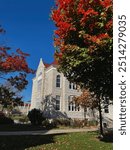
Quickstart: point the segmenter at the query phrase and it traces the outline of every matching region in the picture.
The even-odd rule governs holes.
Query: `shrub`
[[[57,119],[54,119],[53,122],[55,122],[56,126],[70,126],[70,119],[66,119],[61,118]]]
[[[22,116],[19,118],[19,122],[26,123],[30,120],[29,119],[28,116]]]
[[[42,122],[42,125],[46,128],[50,128],[50,124],[49,120],[46,120]]]
[[[54,120],[52,121],[47,120],[43,121],[43,126],[45,126],[45,128],[49,129],[54,128],[58,127],[57,126],[56,122]]]
[[[94,120],[90,120],[92,121],[88,121],[88,126],[97,126],[98,125],[98,121]]]
[[[74,118],[71,122],[71,126],[73,127],[77,127],[80,128],[84,126],[83,120],[75,119]]]
[[[77,127],[81,128],[85,127],[96,126],[98,125],[98,122],[96,120],[92,120],[90,121],[87,119],[83,120],[77,119],[73,119],[71,122],[71,126],[73,127]]]
[[[61,121],[61,125],[68,126],[70,126],[71,119],[62,119]]]
[[[47,128],[55,128],[59,126],[70,126],[70,119],[69,119],[57,118],[59,119],[55,119],[47,120],[43,121],[43,126],[45,126]]]
[[[43,113],[38,109],[34,109],[36,108],[32,109],[33,110],[29,111],[28,115],[29,121],[30,119],[31,124],[36,125],[41,125],[43,120],[45,120],[44,116],[43,118]]]

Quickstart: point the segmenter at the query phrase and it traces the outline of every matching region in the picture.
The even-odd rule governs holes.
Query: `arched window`
[[[57,75],[56,78],[56,87],[60,87],[60,75]]]

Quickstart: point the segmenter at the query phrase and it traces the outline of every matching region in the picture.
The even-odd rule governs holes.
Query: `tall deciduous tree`
[[[11,48],[6,46],[2,44],[0,44],[0,78],[6,80],[4,81],[9,82],[12,87],[12,88],[16,88],[19,91],[21,91],[27,86],[28,82],[26,78],[27,74],[29,73],[33,73],[34,71],[30,68],[29,68],[26,58],[30,55],[23,52],[19,49],[16,50],[16,52],[10,52]],[[21,97],[17,97],[14,92],[14,91],[11,90],[6,86],[1,85],[4,83],[0,83],[0,104],[4,105],[11,104],[20,101]],[[0,25],[0,34],[5,33],[5,31]],[[15,99],[15,102],[14,101]]]
[[[112,15],[113,17],[112,8],[112,0],[56,0],[56,6],[52,12],[52,18],[54,21],[57,28],[55,35],[54,42],[56,49],[55,55],[58,60],[59,66],[59,71],[63,72],[63,73],[70,81],[78,83],[84,87],[89,89],[94,92],[97,97],[98,101],[100,121],[100,127],[101,135],[103,132],[102,127],[101,104],[101,95],[106,96],[112,99],[113,93],[113,56],[112,23]]]

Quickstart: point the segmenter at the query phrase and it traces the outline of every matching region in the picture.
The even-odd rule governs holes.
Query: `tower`
[[[36,72],[36,77],[34,78],[33,79],[32,93],[31,104],[31,109],[35,108],[40,109],[42,109],[42,103],[44,95],[44,90],[45,74],[45,64],[44,66],[43,62],[41,58]]]

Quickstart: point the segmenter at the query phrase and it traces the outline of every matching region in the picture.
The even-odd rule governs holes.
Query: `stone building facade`
[[[80,105],[78,106],[73,102],[72,101],[73,96],[79,96],[81,95],[81,91],[74,83],[70,83],[64,76],[63,74],[58,72],[57,70],[57,66],[55,62],[49,65],[43,63],[42,59],[40,59],[40,62],[38,67],[37,70],[35,78],[33,78],[32,96],[31,103],[31,109],[36,108],[43,110],[44,114],[45,115],[49,118],[58,118],[63,117],[72,118],[83,119],[84,117],[84,112]],[[112,119],[112,109],[111,105],[108,105],[103,111],[103,115],[108,117],[108,118]],[[92,110],[88,109],[87,113],[87,117],[88,119],[92,119],[94,117],[93,114]]]

